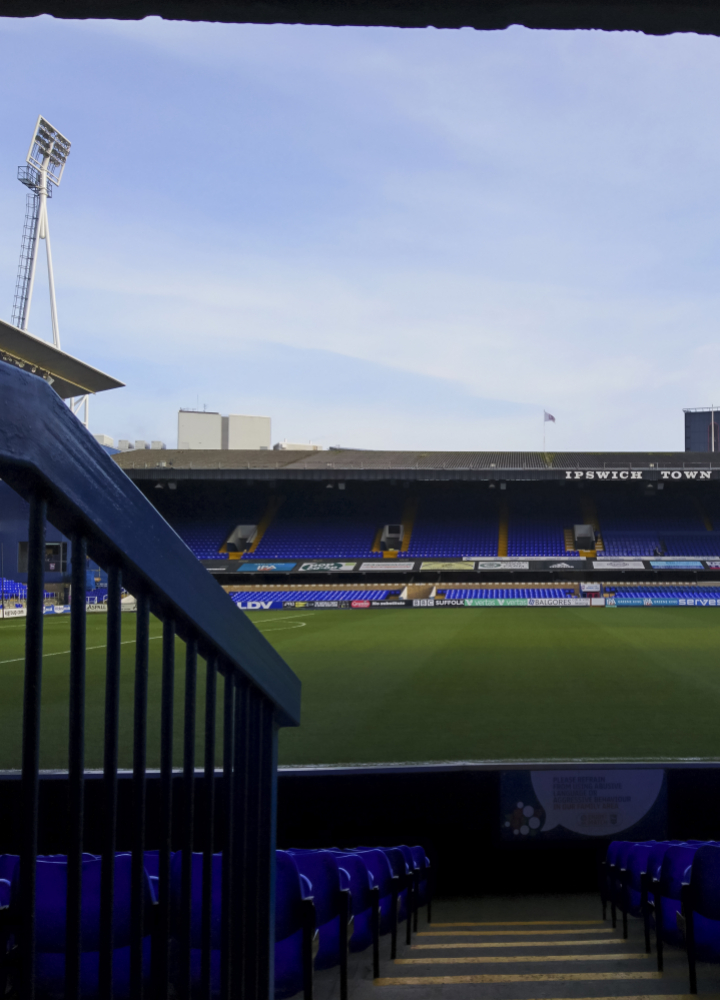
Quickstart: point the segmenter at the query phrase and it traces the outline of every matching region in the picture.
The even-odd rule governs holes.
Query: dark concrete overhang
[[[277,0],[0,0],[0,16],[31,17],[46,14],[61,18],[83,19],[87,18],[138,19],[153,15],[175,20],[262,23],[454,28],[471,27],[484,30],[503,29],[511,25],[548,29],[581,29],[630,30],[653,34],[680,32],[720,34],[720,3],[716,0],[636,0],[624,3],[612,0],[448,0]]]
[[[133,480],[160,483],[186,481],[352,481],[511,481],[515,480],[600,481],[700,481],[720,478],[720,454],[680,452],[658,453],[630,453],[450,452],[345,451],[301,452],[265,451],[145,451],[119,453],[113,458]]]

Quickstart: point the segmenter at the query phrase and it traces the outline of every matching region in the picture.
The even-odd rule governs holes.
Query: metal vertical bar
[[[87,571],[87,543],[84,537],[73,535],[72,540],[70,658],[69,744],[68,763],[68,831],[66,937],[65,968],[65,1000],[78,1000],[80,993],[80,956],[82,947],[81,934],[83,827],[84,815],[84,737],[86,618],[85,602]]]
[[[249,819],[247,805],[249,728],[248,724],[249,704],[249,685],[245,679],[235,675],[236,703],[234,741],[232,821],[233,826],[231,896],[232,942],[230,965],[231,1000],[242,1000],[251,995],[246,992],[245,984],[246,966],[251,959],[251,954],[248,949],[248,917],[246,900],[248,865],[246,836]]]
[[[149,599],[146,593],[142,592],[137,595],[136,645],[135,662],[133,753],[133,797],[131,887],[130,970],[130,993],[134,1000],[142,1000],[144,975],[143,964],[144,913],[145,901],[144,838],[145,831],[146,759],[148,674],[149,660]]]
[[[172,839],[172,795],[175,644],[175,622],[166,618],[163,625],[161,735],[161,779],[159,875],[159,900],[156,944],[153,948],[153,955],[156,962],[156,992],[158,997],[167,997],[169,988],[170,894],[170,870]]]
[[[206,669],[205,738],[204,795],[205,823],[203,853],[202,907],[201,1000],[211,1000],[212,901],[214,832],[215,784],[216,708],[217,666],[216,658],[212,655],[207,658]]]
[[[20,992],[24,1000],[35,1000],[36,905],[36,873],[39,791],[39,745],[43,636],[43,613],[46,501],[34,493],[30,501],[28,533],[28,576],[22,750],[22,840],[20,859],[20,876],[22,888],[20,899]]]
[[[101,882],[99,993],[102,1000],[112,1000],[113,990],[113,924],[115,857],[117,818],[117,782],[119,721],[119,694],[121,651],[121,574],[118,566],[108,566],[106,681],[105,702],[104,768],[103,784],[104,812]]]
[[[229,1000],[231,987],[230,972],[230,961],[232,938],[232,917],[231,894],[233,863],[233,764],[235,717],[235,685],[231,668],[226,666],[224,678],[223,753],[223,851],[222,888],[220,990],[220,1000]]]
[[[261,754],[259,776],[258,858],[258,936],[257,945],[258,967],[258,996],[268,998],[274,996],[274,942],[275,920],[275,841],[277,798],[277,731],[272,704],[263,695],[258,695],[260,703],[260,727],[259,738]]]
[[[183,776],[183,820],[180,925],[180,992],[183,1000],[189,1000],[191,991],[191,957],[192,895],[192,854],[194,842],[194,789],[197,664],[197,640],[191,637],[186,644],[184,743]]]
[[[245,858],[246,908],[247,920],[245,929],[248,959],[245,964],[246,996],[261,997],[258,990],[259,978],[259,942],[260,934],[259,917],[260,857],[259,846],[261,762],[262,754],[260,720],[261,700],[258,690],[251,685],[249,693],[247,765],[246,779],[247,783],[245,833],[246,854]]]

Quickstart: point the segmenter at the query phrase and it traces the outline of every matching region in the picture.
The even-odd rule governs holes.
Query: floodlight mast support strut
[[[27,331],[33,293],[38,251],[38,239],[45,239],[52,326],[54,347],[61,349],[58,320],[47,208],[48,190],[48,169],[54,145],[52,140],[44,156],[39,172],[39,179],[33,187],[37,196],[37,211],[34,228],[34,237],[23,307],[20,328]],[[22,183],[29,183],[21,177]],[[21,255],[20,270],[23,263]]]

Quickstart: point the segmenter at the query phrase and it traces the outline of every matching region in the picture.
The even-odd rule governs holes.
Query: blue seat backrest
[[[640,891],[641,887],[641,875],[648,871],[648,862],[656,845],[639,843],[634,845],[628,854],[625,865],[628,875],[628,883],[633,890]]]
[[[690,882],[693,890],[694,909],[702,916],[714,920],[720,920],[720,847],[716,846],[705,845],[698,847],[693,858]]]
[[[663,859],[660,874],[660,895],[677,900],[681,899],[681,886],[683,882],[686,869],[692,864],[695,853],[699,848],[686,845],[670,845],[667,850]]]
[[[390,847],[386,848],[380,848],[387,856],[393,871],[394,875],[404,876],[407,873],[408,867],[402,851],[396,847]]]
[[[413,846],[409,849],[411,850],[417,866],[419,866],[422,872],[424,873],[429,865],[429,861],[426,855],[424,848],[421,846]]]
[[[191,873],[191,947],[199,949],[202,945],[202,895],[203,873],[203,854],[195,851],[192,856]],[[222,853],[213,854],[212,863],[211,917],[211,949],[219,949],[221,945],[222,883]],[[176,916],[180,911],[182,892],[182,850],[173,855],[170,874],[170,898],[172,914]]]
[[[150,877],[159,877],[159,851],[144,851],[144,867]],[[171,862],[173,856],[171,853]]]
[[[15,869],[19,861],[19,856],[15,855],[6,854],[4,855],[0,855],[0,878],[11,882],[14,874]]]
[[[413,854],[410,848],[405,845],[398,845],[398,849],[402,852],[409,870],[413,871],[417,870],[419,866],[417,865]]]
[[[339,901],[340,879],[336,857],[330,851],[304,852],[296,853],[289,851],[294,860],[299,872],[305,875],[312,882],[314,900],[318,925],[322,925],[339,915]]]
[[[372,905],[372,898],[370,892],[374,884],[374,879],[365,862],[360,856],[346,852],[333,851],[340,869],[346,871],[349,879],[349,886],[351,894],[352,910],[354,914],[362,913]]]
[[[36,943],[38,952],[63,952],[65,948],[65,937],[67,894],[67,862],[38,860],[36,868],[37,888],[37,912]],[[100,859],[93,858],[82,862],[82,951],[98,951],[100,946],[100,892],[102,863]],[[122,855],[115,858],[114,922],[114,948],[128,947],[130,941],[131,859],[130,855]],[[20,869],[18,865],[13,878],[11,907],[15,909],[19,905],[21,890]],[[145,875],[145,905],[150,906],[153,899],[148,879]]]
[[[367,867],[380,891],[381,898],[388,896],[392,890],[392,884],[393,872],[389,861],[385,853],[378,849],[358,849],[355,853],[360,857]]]
[[[635,846],[635,842],[621,842],[618,848],[615,858],[615,865],[619,868],[624,870],[627,866],[627,860],[630,853]]]
[[[646,872],[654,879],[659,879],[663,860],[666,853],[670,846],[677,845],[677,842],[659,842],[653,846],[648,858]]]
[[[302,928],[302,901],[304,894],[300,874],[293,858],[290,854],[282,851],[276,851],[276,898],[275,921],[275,940],[283,940]]]
[[[612,841],[608,847],[606,855],[606,863],[613,865],[616,863],[617,854],[621,847],[626,842],[620,841]]]

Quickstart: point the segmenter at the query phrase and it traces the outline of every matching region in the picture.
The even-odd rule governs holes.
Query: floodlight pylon
[[[47,208],[47,201],[52,195],[52,187],[60,184],[71,145],[70,141],[51,125],[44,117],[39,115],[26,159],[26,166],[19,167],[18,178],[28,189],[25,218],[13,307],[12,323],[27,332],[35,278],[37,259],[40,239],[45,241],[54,347],[60,348],[60,339]]]

